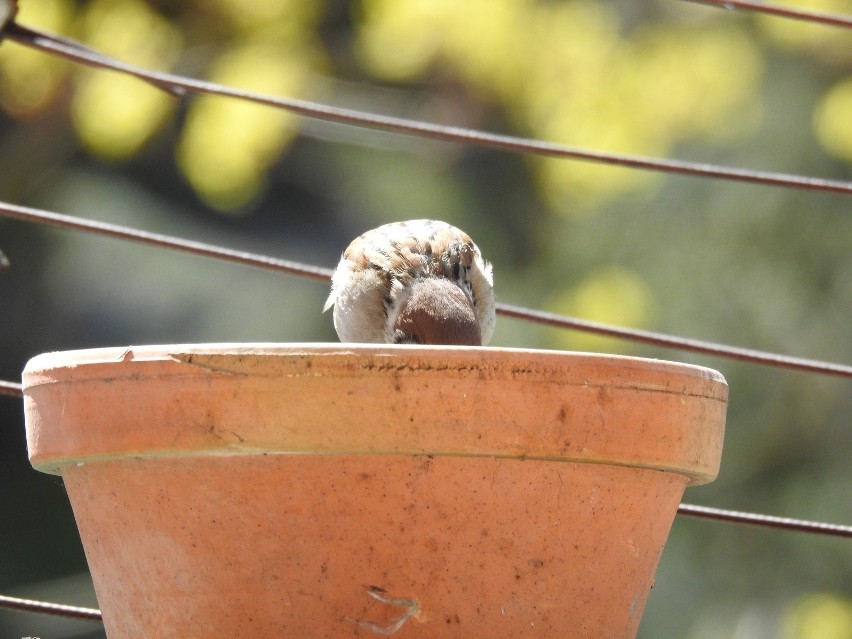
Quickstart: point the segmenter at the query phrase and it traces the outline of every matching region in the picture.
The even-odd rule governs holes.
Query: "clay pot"
[[[508,349],[343,345],[215,345],[136,347],[45,354],[31,360],[24,373],[26,421],[30,460],[37,470],[62,475],[74,511],[110,639],[260,637],[362,637],[396,635],[408,638],[634,637],[666,538],[685,486],[709,482],[718,473],[728,390],[719,373],[698,367],[623,357]]]

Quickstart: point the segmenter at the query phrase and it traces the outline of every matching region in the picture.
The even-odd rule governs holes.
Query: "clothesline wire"
[[[20,611],[93,621],[102,621],[102,616],[100,610],[36,600],[0,595],[0,608],[10,609]]]
[[[679,515],[743,524],[838,537],[852,538],[852,526],[768,515],[701,506],[682,503],[678,508]],[[23,398],[23,385],[12,382],[0,381],[0,393]]]
[[[331,269],[306,265],[286,260],[218,247],[200,242],[182,240],[175,237],[145,232],[105,223],[86,220],[60,214],[7,204],[0,202],[0,215],[21,220],[96,233],[118,239],[131,240],[147,244],[284,272],[327,281],[331,273]],[[682,504],[677,512],[688,516],[709,518],[724,521],[789,529],[822,534],[852,537],[852,528],[840,525],[724,510]],[[556,324],[571,323],[583,327],[587,322],[503,304],[505,314],[522,319],[534,318]],[[23,396],[22,384],[0,381],[0,394]],[[762,353],[764,357],[779,360],[775,362],[765,361],[776,366],[788,364],[786,356]],[[622,331],[632,333],[634,329],[619,329],[597,325],[613,336],[621,336]],[[675,347],[683,340],[666,336],[658,336],[665,340],[665,345]],[[827,363],[799,360],[810,367],[823,368]],[[841,371],[851,368],[828,363],[829,368],[818,372],[825,372],[839,366]],[[715,354],[730,347],[711,345]],[[743,354],[755,353],[742,348]]]
[[[679,515],[709,519],[726,522],[767,527],[779,529],[848,538],[852,538],[852,527],[834,524],[735,511],[685,504],[680,504],[678,511]],[[102,616],[100,610],[37,600],[0,595],[0,608],[93,621],[102,621]]]
[[[832,13],[801,9],[797,8],[764,2],[760,0],[682,0],[690,3],[710,5],[726,9],[735,9],[766,14],[798,21],[809,22],[830,26],[852,28],[852,18]]]
[[[0,203],[0,215],[61,227],[93,232],[119,239],[124,239],[211,257],[216,257],[248,265],[272,269],[322,280],[328,280],[332,270],[240,251],[236,251],[198,242],[181,240],[173,237],[145,232],[109,224],[84,220],[59,214]],[[823,534],[852,537],[852,528],[840,525],[747,513],[682,504],[678,512],[684,515]],[[530,315],[556,323],[576,323],[582,327],[586,322],[507,305],[503,305],[510,316],[528,320]],[[19,397],[23,395],[22,385],[14,382],[0,381],[0,393]],[[600,325],[609,335],[619,336],[622,331],[632,332],[632,329],[617,329]],[[666,345],[676,346],[682,339],[662,336]],[[765,356],[777,359],[784,363],[785,356],[764,353]],[[826,363],[800,360],[808,364],[823,367]],[[731,348],[712,344],[714,352]],[[753,352],[743,349],[744,354]]]
[[[95,51],[72,39],[9,22],[1,34],[12,41],[87,65],[128,74],[179,97],[189,94],[206,94],[234,98],[286,110],[301,116],[343,124],[376,129],[427,138],[534,155],[594,162],[636,169],[727,180],[771,186],[813,190],[852,195],[852,182],[764,171],[743,169],[703,163],[645,157],[583,149],[557,143],[377,114],[296,99],[271,96],[234,88],[210,82],[143,68],[123,62]]]
[[[838,363],[827,362],[673,336],[654,332],[608,325],[503,303],[499,303],[496,310],[500,315],[566,329],[589,332],[641,343],[704,354],[775,367],[841,377],[852,378],[852,366]],[[87,232],[105,236],[233,262],[328,282],[333,269],[247,252],[225,248],[209,244],[66,215],[53,212],[0,202],[0,216],[38,224]]]
[[[768,515],[693,505],[681,503],[677,511],[679,515],[743,524],[838,537],[852,538],[852,526]],[[23,388],[22,384],[0,380],[0,393],[21,398],[23,397]]]
[[[684,516],[747,525],[767,527],[771,528],[846,538],[852,538],[852,526],[762,514],[716,508],[682,503],[678,508],[678,514]]]
[[[15,382],[0,380],[0,395],[7,395],[17,397],[22,397],[23,389],[21,384]]]

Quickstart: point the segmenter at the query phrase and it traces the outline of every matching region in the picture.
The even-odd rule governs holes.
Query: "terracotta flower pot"
[[[507,349],[343,345],[218,345],[141,347],[53,353],[31,359],[24,373],[26,420],[30,460],[36,469],[62,475],[75,514],[110,638],[335,637],[634,637],[660,555],[685,486],[711,481],[718,472],[728,389],[719,373],[692,366],[622,357]]]

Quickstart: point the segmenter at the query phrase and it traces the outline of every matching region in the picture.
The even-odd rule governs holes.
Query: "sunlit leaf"
[[[852,163],[852,76],[840,82],[830,89],[822,98],[816,108],[814,116],[814,129],[821,144],[829,153],[848,162]]]
[[[235,211],[252,200],[264,186],[268,168],[296,134],[296,121],[293,115],[281,110],[241,101],[205,95],[192,105],[182,134],[177,153],[179,165],[194,189],[212,206],[222,211]],[[271,95],[295,96],[301,93],[309,76],[310,60],[304,51],[274,42],[262,42],[235,47],[223,55],[212,67],[210,77],[216,82]]]
[[[132,156],[159,128],[173,111],[175,101],[162,91],[130,77],[98,70],[84,70],[79,77],[79,87],[72,104],[72,115],[78,135],[85,146],[94,154],[114,160]],[[150,68],[167,68],[175,61],[181,46],[181,36],[172,24],[139,0],[97,0],[89,5],[84,16],[83,29],[86,38],[96,49],[122,60]]]
[[[625,327],[644,328],[652,316],[652,297],[649,287],[638,274],[627,269],[616,267],[605,267],[593,272],[576,286],[555,296],[547,306],[554,312],[593,321]],[[571,350],[613,352],[630,352],[631,346],[625,342],[589,333],[570,331],[563,331],[554,336],[556,347]]]
[[[852,639],[852,601],[848,598],[829,593],[818,593],[805,596],[795,601],[793,605],[788,609],[784,626],[784,639]]]
[[[50,105],[55,97],[69,65],[61,58],[23,47],[13,42],[4,42],[0,50],[0,108],[14,117],[32,117]],[[73,15],[73,10],[69,3],[58,0],[28,0],[22,2],[16,19],[21,23],[56,32],[66,31]]]

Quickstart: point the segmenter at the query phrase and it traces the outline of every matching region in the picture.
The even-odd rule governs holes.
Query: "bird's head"
[[[400,297],[397,312],[388,318],[393,334],[393,342],[398,343],[410,343],[444,345],[482,345],[482,335],[473,304],[468,294],[457,283],[442,277],[427,277],[415,279],[408,288],[407,294]]]

